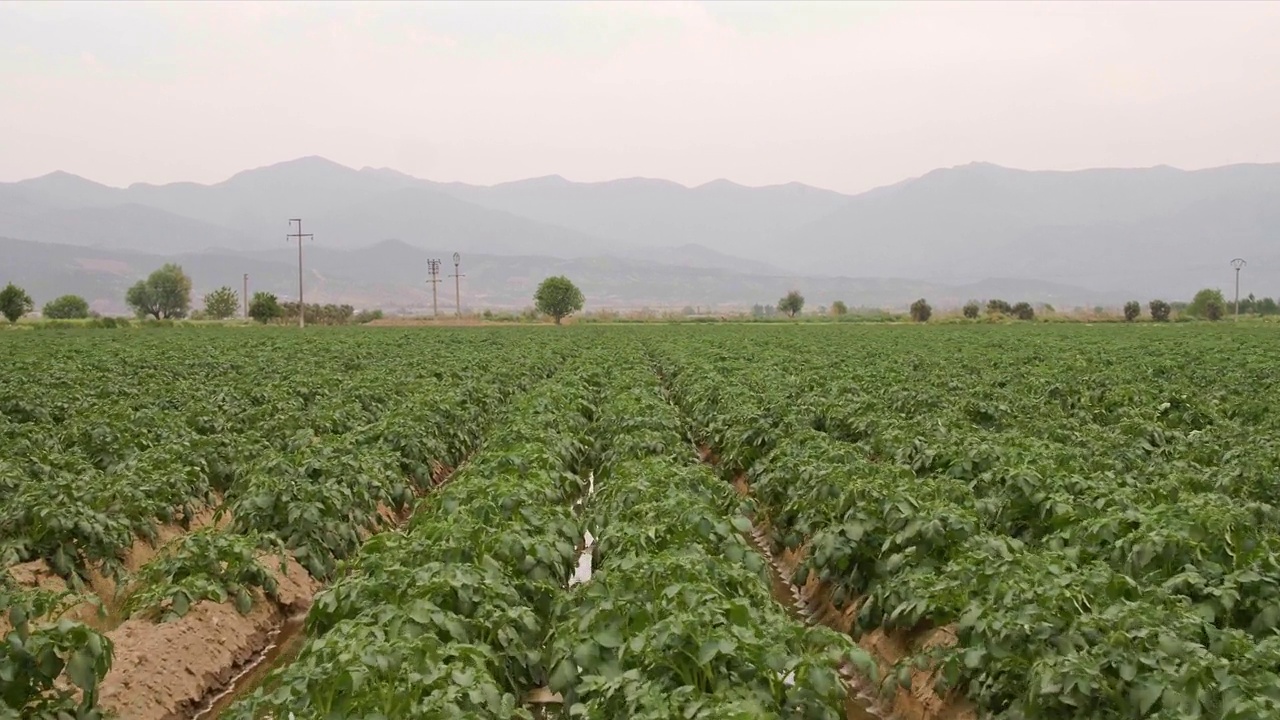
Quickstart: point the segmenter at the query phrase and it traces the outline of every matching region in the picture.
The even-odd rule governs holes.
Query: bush
[[[932,312],[931,307],[924,298],[921,298],[911,304],[910,309],[910,313],[912,320],[922,323],[926,322],[930,319]]]
[[[42,309],[42,315],[48,319],[83,319],[89,317],[89,306],[85,299],[76,295],[64,295],[46,303]]]
[[[1149,302],[1149,310],[1152,320],[1156,322],[1166,322],[1169,320],[1172,308],[1168,302],[1158,299]]]
[[[1028,321],[1034,320],[1035,316],[1034,308],[1028,302],[1018,302],[1010,308],[1011,314],[1018,318],[1019,320]]]
[[[359,324],[364,324],[376,320],[382,319],[384,316],[382,309],[374,309],[372,310],[362,310],[355,314],[352,321]]]
[[[1141,305],[1136,301],[1129,301],[1124,306],[1124,316],[1126,321],[1131,322],[1135,321],[1141,315]]]
[[[223,286],[211,292],[204,297],[205,309],[205,316],[217,320],[222,320],[232,317],[237,311],[240,305],[238,292],[227,286]]]
[[[965,318],[972,319],[978,318],[980,311],[980,304],[976,301],[970,301],[965,304],[962,311]]]
[[[831,315],[838,317],[845,316],[848,312],[848,308],[845,302],[841,300],[836,300],[831,304],[830,311]],[[763,308],[762,308],[760,314],[763,314]],[[755,314],[753,310],[753,315]]]
[[[988,313],[1006,315],[1010,315],[1014,312],[1013,307],[1006,301],[998,299],[992,299],[987,302],[987,309]]]
[[[1187,307],[1186,314],[1193,317],[1216,320],[1221,318],[1227,304],[1220,290],[1206,288],[1197,292],[1192,301]],[[1211,305],[1217,307],[1211,309]]]
[[[260,323],[266,323],[281,316],[283,311],[275,294],[267,292],[259,291],[254,293],[251,300],[248,313],[251,318]]]

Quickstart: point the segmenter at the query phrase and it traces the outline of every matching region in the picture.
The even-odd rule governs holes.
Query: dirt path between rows
[[[120,623],[119,606],[125,593],[120,592],[115,579],[104,574],[100,567],[89,569],[86,591],[93,596],[68,609],[61,617],[76,621],[103,632],[113,629]],[[220,502],[219,498],[215,503],[197,512],[186,529],[177,523],[165,523],[157,525],[155,542],[138,537],[120,560],[127,577],[134,574],[163,551],[166,546],[186,534],[214,525],[215,512]],[[70,589],[66,580],[60,576],[42,559],[11,565],[7,570],[19,587],[42,589],[57,592],[64,592]],[[229,519],[224,517],[217,522],[218,527],[224,526]],[[7,625],[0,625],[0,630],[7,629]]]
[[[911,688],[899,688],[887,699],[870,680],[857,674],[851,667],[842,671],[852,695],[848,718],[893,718],[897,720],[976,720],[977,713],[964,698],[956,695],[941,696],[934,689],[935,671],[912,669]],[[824,625],[850,636],[861,602],[860,598],[840,609],[831,600],[832,588],[810,570],[802,586],[795,586],[791,581],[802,564],[808,551],[807,541],[795,550],[787,550],[775,557],[768,538],[770,529],[767,522],[752,516],[751,540],[770,565],[776,588],[786,588],[786,596],[778,601],[807,623]],[[913,634],[901,631],[874,630],[857,639],[859,646],[875,658],[882,678],[891,675],[898,661],[912,654],[913,648],[925,649],[954,644],[956,640],[952,627],[944,627]],[[752,490],[744,474],[739,475],[730,482],[739,495],[750,498]],[[720,459],[710,447],[698,447],[699,458],[708,465],[717,465]]]
[[[280,658],[266,651],[295,639],[283,635],[302,631],[301,621],[324,584],[314,579],[292,556],[285,560],[282,572],[279,556],[267,555],[261,559],[278,583],[278,598],[273,600],[256,592],[253,607],[247,615],[241,615],[231,604],[202,601],[177,620],[163,624],[143,617],[128,620],[107,634],[115,644],[113,667],[100,688],[99,707],[127,720],[188,720],[212,706],[221,707],[261,681],[269,667]],[[400,513],[380,504],[376,511],[384,523],[384,531],[403,526],[412,515],[413,503]],[[451,480],[456,469],[435,465],[428,493]],[[360,533],[366,541],[373,533]]]
[[[287,618],[306,612],[320,586],[299,563],[288,557],[283,573],[274,555],[263,560],[278,583],[279,599],[274,601],[258,593],[250,613],[242,616],[231,604],[205,601],[196,604],[185,616],[169,623],[157,623],[147,618],[129,619],[107,635],[114,643],[113,668],[100,687],[99,707],[128,720],[184,720],[190,717],[208,697],[227,685],[242,667],[258,657]]]

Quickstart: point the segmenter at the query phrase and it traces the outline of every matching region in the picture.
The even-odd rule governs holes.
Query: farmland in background
[[[909,718],[1255,718],[1280,716],[1280,510],[1273,505],[1280,468],[1280,339],[1268,325],[762,325],[280,329],[197,327],[147,330],[4,333],[0,401],[0,628],[0,719],[102,709],[126,717],[533,717],[551,707],[582,718],[845,718],[878,714]]]

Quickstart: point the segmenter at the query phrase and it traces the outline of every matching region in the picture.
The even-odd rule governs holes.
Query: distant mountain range
[[[78,291],[112,310],[122,309],[123,288],[167,259],[183,263],[200,291],[224,284],[237,286],[246,271],[257,288],[296,295],[296,251],[285,241],[288,217],[304,217],[304,231],[316,233],[305,249],[312,298],[411,310],[430,306],[424,260],[462,252],[466,306],[520,307],[528,304],[533,287],[545,274],[563,272],[579,282],[593,307],[729,306],[771,302],[794,286],[816,304],[838,299],[860,306],[903,306],[922,294],[939,306],[996,296],[1066,305],[1112,304],[1127,298],[1188,297],[1199,287],[1231,284],[1230,258],[1248,258],[1242,290],[1268,296],[1280,290],[1280,165],[1240,165],[1190,172],[1167,167],[1030,173],[981,163],[946,169],[853,196],[797,184],[752,188],[722,180],[691,188],[663,180],[635,179],[581,184],[553,176],[486,187],[424,180],[387,169],[354,170],[315,156],[243,172],[214,185],[181,183],[113,188],[62,172],[0,186],[0,238],[0,280],[24,283],[41,302],[53,294]]]

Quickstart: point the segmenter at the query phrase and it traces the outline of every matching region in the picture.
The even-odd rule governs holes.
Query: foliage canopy
[[[145,280],[139,281],[127,291],[125,299],[128,305],[133,308],[138,317],[150,316],[158,320],[184,318],[190,309],[192,282],[179,265],[173,264],[166,264],[154,272]]]
[[[562,275],[549,277],[543,280],[538,287],[534,296],[535,306],[538,311],[546,315],[553,317],[557,325],[561,324],[562,318],[581,310],[584,304],[584,298],[582,292],[566,277]]]

